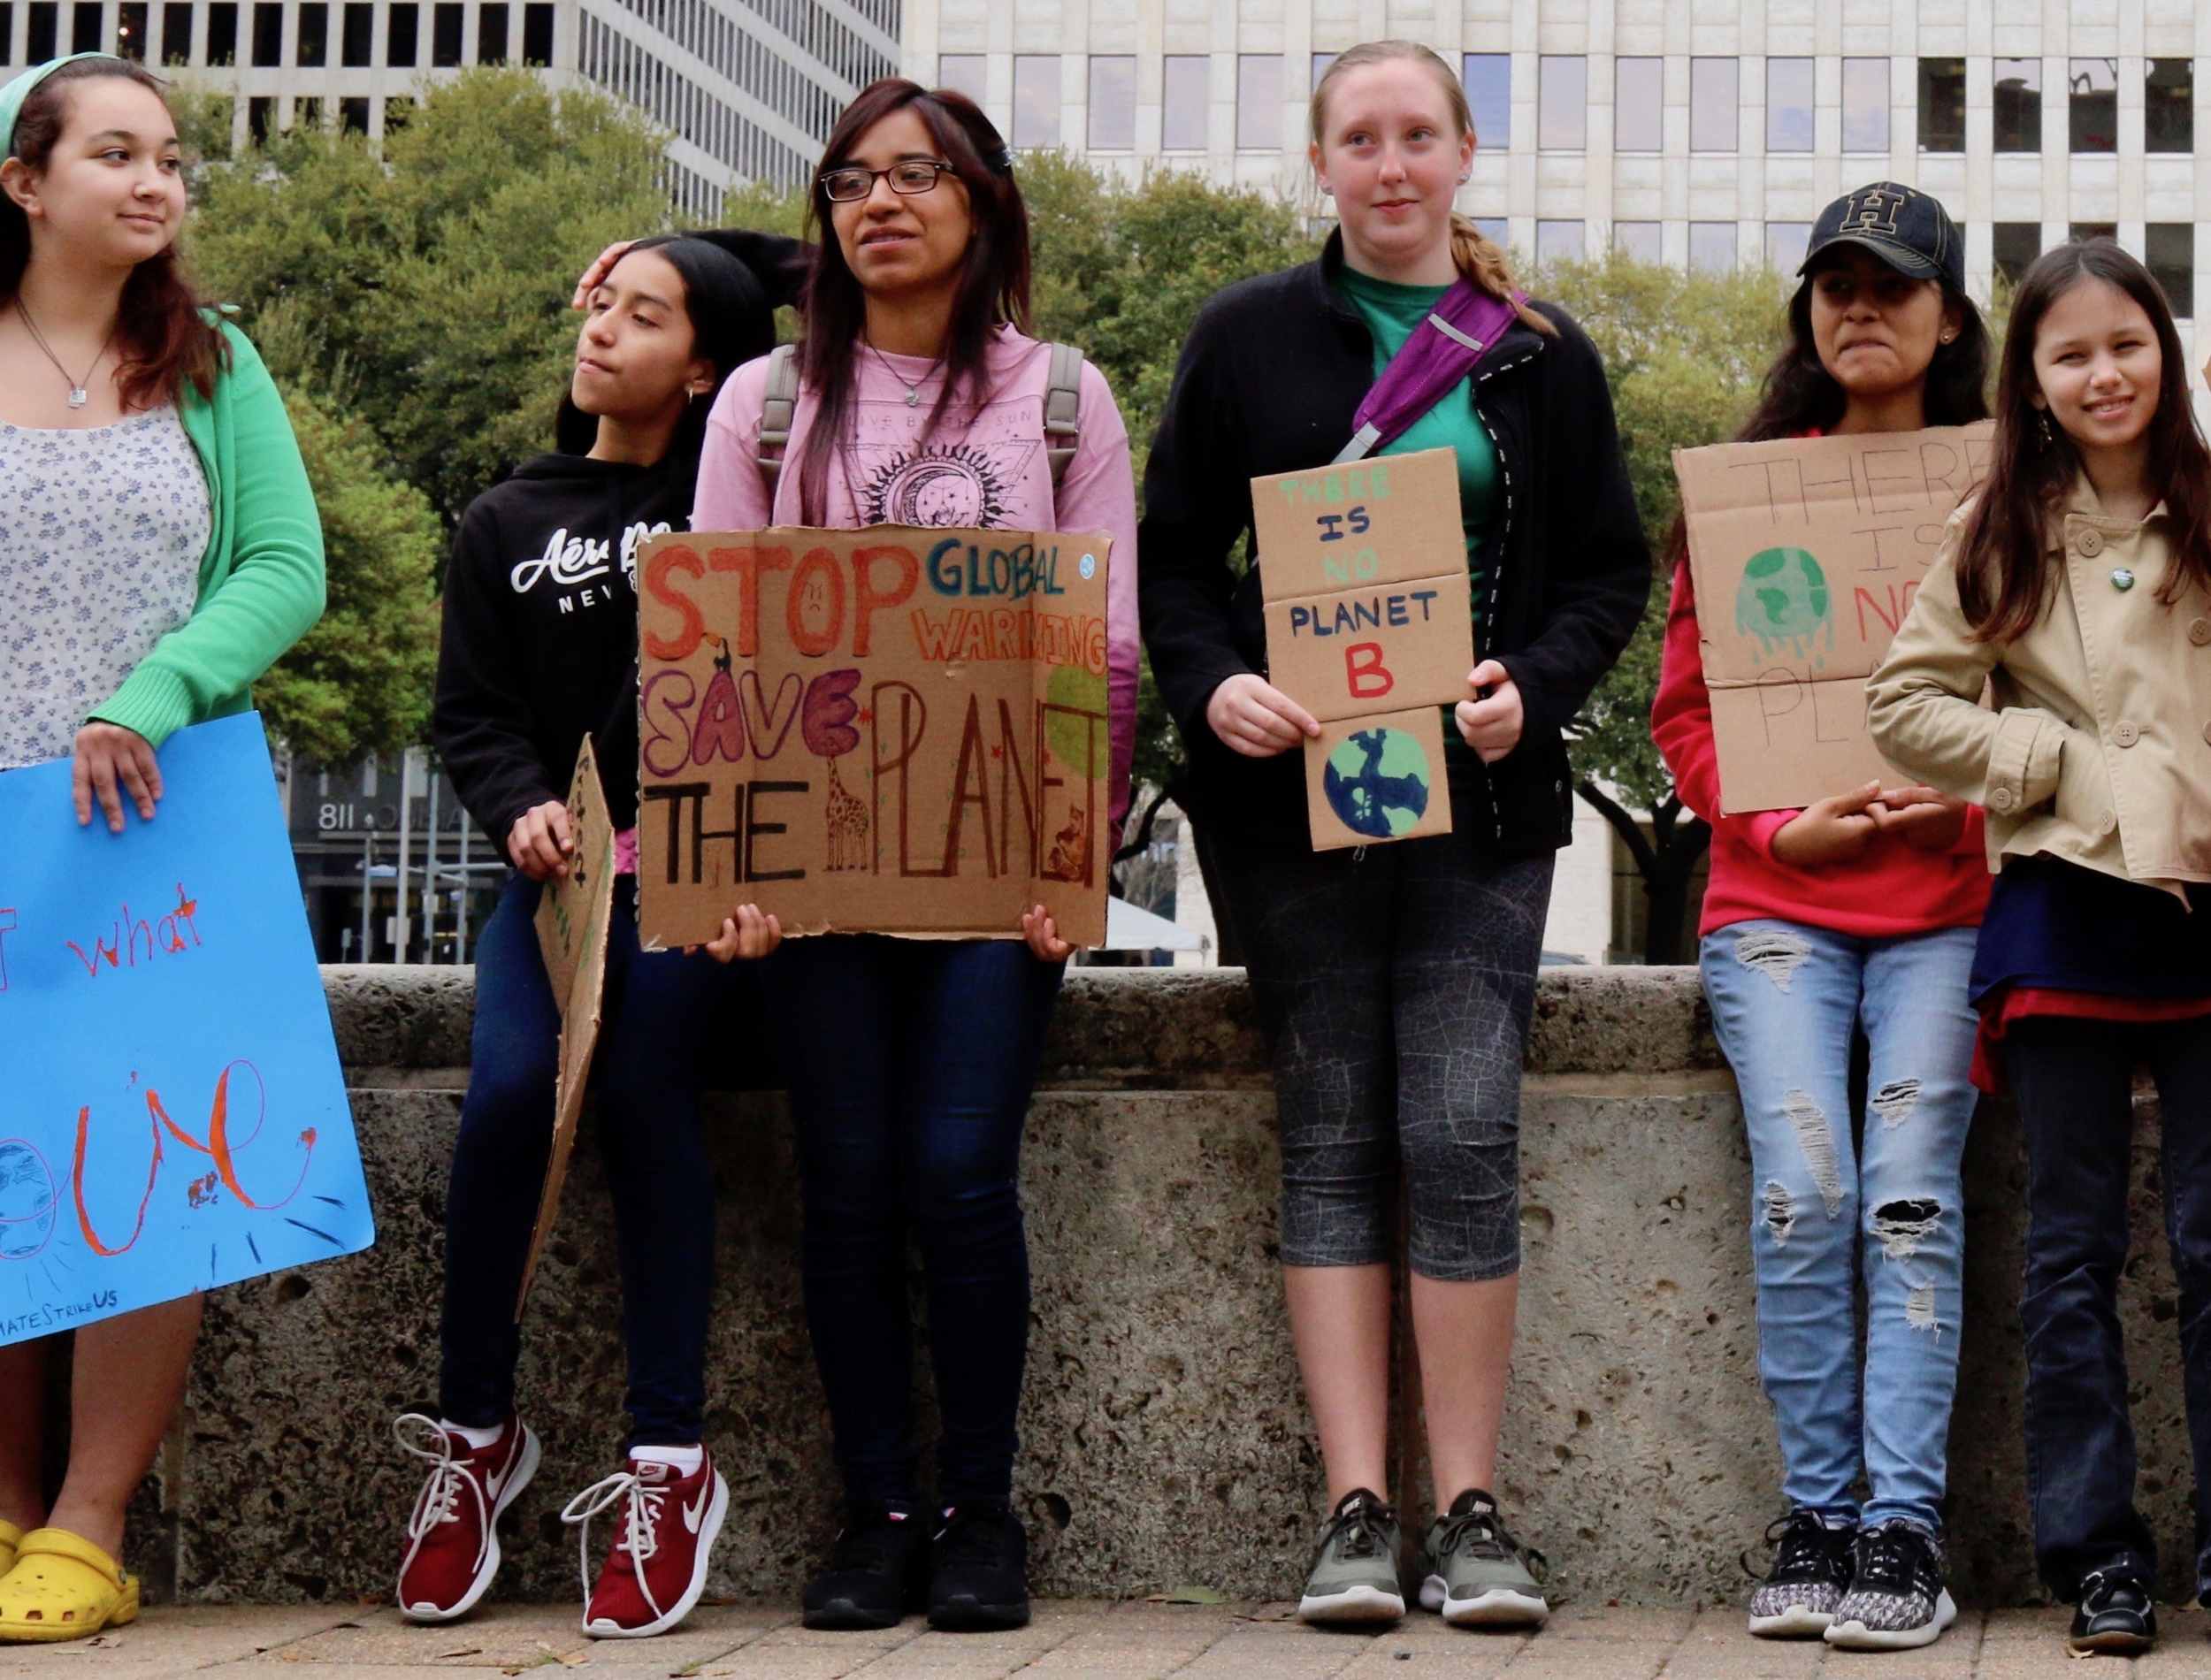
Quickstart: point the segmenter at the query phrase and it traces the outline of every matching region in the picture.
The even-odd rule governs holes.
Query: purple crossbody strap
[[[1427,317],[1416,328],[1382,372],[1356,412],[1353,436],[1331,465],[1361,459],[1396,439],[1478,365],[1518,316],[1513,302],[1526,302],[1525,294],[1516,293],[1511,302],[1480,291],[1462,278],[1445,294]]]

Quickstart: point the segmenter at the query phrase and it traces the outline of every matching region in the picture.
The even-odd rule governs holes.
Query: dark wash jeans
[[[2155,1581],[2155,1544],[2134,1502],[2137,1461],[2116,1293],[2129,1244],[2128,1201],[2132,1134],[2131,1077],[2138,1060],[2147,1063],[2161,1098],[2163,1208],[2176,1277],[2187,1420],[2196,1475],[2196,1592],[2211,1592],[2211,1019],[2144,1025],[2057,1018],[2028,1018],[2010,1024],[2005,1041],[2006,1066],[2021,1115],[2028,1155],[2030,1218],[2021,1316],[2025,1333],[2028,1465],[2039,1572],[2053,1593],[2073,1600],[2085,1573],[2118,1563]]]
[[[703,1064],[748,975],[707,955],[639,951],[630,882],[618,882],[609,936],[605,1000],[593,1071],[598,1142],[615,1210],[624,1303],[630,1446],[690,1445],[703,1439],[705,1348],[712,1284],[715,1203],[698,1114]],[[478,940],[471,1069],[449,1181],[447,1208],[440,1405],[446,1419],[475,1427],[497,1426],[512,1403],[521,1337],[514,1310],[550,1153],[560,1020],[533,926],[541,887],[516,874]]]
[[[830,935],[787,940],[763,966],[762,984],[777,1024],[796,1135],[803,1196],[805,1307],[848,1498],[857,1505],[914,1504],[917,1486],[910,1402],[913,1376],[906,1246],[910,1236],[922,1255],[941,1432],[935,1459],[940,1502],[1001,1503],[1009,1498],[1029,1314],[1029,1271],[1017,1179],[1020,1144],[1043,1043],[1065,966],[1037,961],[1022,941],[904,940],[873,935]]]

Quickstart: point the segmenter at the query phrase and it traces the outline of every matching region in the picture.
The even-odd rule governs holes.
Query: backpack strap
[[[769,354],[763,407],[758,442],[758,463],[772,504],[792,429],[799,387],[795,344],[777,345]]]
[[[1044,424],[1051,475],[1055,492],[1061,485],[1079,447],[1079,413],[1080,385],[1084,359],[1082,350],[1070,344],[1052,343],[1044,409]]]

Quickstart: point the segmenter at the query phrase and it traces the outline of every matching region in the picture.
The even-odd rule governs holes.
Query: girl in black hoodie
[[[397,1602],[410,1620],[447,1621],[468,1612],[489,1586],[501,1560],[495,1520],[535,1474],[540,1445],[514,1408],[517,1296],[550,1149],[560,1019],[533,926],[544,880],[567,872],[573,846],[563,797],[582,737],[591,732],[617,839],[617,882],[596,1064],[601,1145],[616,1216],[628,1354],[628,1462],[570,1505],[571,1522],[608,1510],[619,1537],[588,1592],[584,1630],[601,1638],[651,1635],[676,1625],[697,1602],[728,1494],[701,1441],[715,1206],[698,1121],[699,1058],[732,974],[705,953],[641,953],[635,931],[637,549],[649,536],[686,525],[706,416],[726,374],[773,346],[772,305],[786,295],[794,250],[786,241],[749,241],[744,257],[693,237],[639,241],[592,290],[559,434],[563,451],[534,459],[472,503],[457,531],[447,584],[433,736],[446,767],[471,813],[516,867],[478,942],[472,1065],[448,1195],[440,1416],[400,1417],[400,1441],[432,1467],[409,1522]]]

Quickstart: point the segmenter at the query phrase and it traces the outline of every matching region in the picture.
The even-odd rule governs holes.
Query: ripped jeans
[[[1894,938],[1860,938],[1794,922],[1757,919],[1719,928],[1702,940],[1701,970],[1718,1040],[1738,1078],[1755,1174],[1752,1216],[1762,1386],[1775,1409],[1790,1504],[1871,1524],[1906,1516],[1939,1532],[1962,1314],[1962,1157],[1977,1097],[1968,1078],[1978,1023],[1966,998],[1978,930],[1968,927]],[[1854,1128],[1848,1088],[1854,1033],[1862,1024],[1870,1046],[1867,1114]],[[1868,1316],[1861,1367],[1853,1283],[1863,1273]],[[1861,1512],[1854,1491],[1862,1468],[1871,1495]]]

